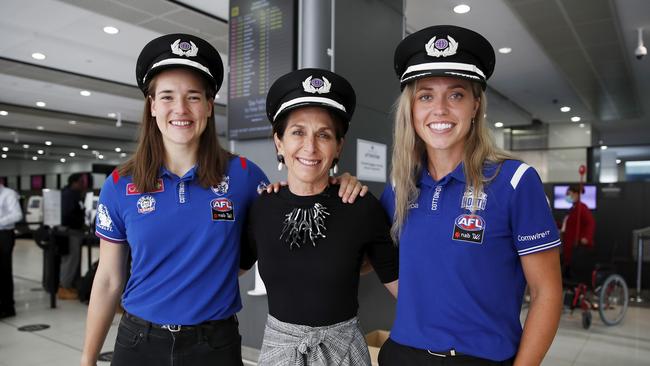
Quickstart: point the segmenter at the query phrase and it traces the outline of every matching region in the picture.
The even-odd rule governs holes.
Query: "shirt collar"
[[[434,186],[440,184],[445,184],[448,180],[452,178],[462,183],[466,182],[464,171],[464,165],[461,161],[454,170],[446,176],[438,181],[434,181],[430,175],[427,168],[427,162],[425,158],[421,171],[419,182],[417,182],[421,185]]]
[[[197,165],[195,165],[182,177],[179,178],[182,180],[192,180],[196,177],[197,173]],[[163,166],[159,169],[159,173],[158,176],[160,177],[169,176],[167,177],[173,178],[177,177],[174,173],[170,172],[165,166]]]

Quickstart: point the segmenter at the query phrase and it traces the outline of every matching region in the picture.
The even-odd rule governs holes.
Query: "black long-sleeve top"
[[[247,228],[242,246],[241,268],[249,269],[258,258],[258,269],[267,289],[269,313],[279,320],[295,324],[314,326],[330,325],[355,317],[358,307],[358,296],[359,273],[364,254],[368,257],[383,284],[398,279],[398,250],[390,238],[388,221],[380,202],[371,194],[357,198],[354,204],[342,203],[338,195],[339,186],[330,186],[323,193],[313,196],[296,196],[285,186],[276,194],[262,194],[249,211]],[[325,219],[326,237],[315,239],[315,247],[309,241],[291,249],[288,242],[280,238],[286,215],[296,207],[311,208],[317,202],[326,207],[329,214]]]

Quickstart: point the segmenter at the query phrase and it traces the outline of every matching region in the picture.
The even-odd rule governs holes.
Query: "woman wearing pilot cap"
[[[396,47],[394,68],[401,82],[402,93],[398,100],[395,121],[391,179],[380,200],[393,220],[392,233],[400,248],[400,288],[395,319],[390,338],[380,350],[380,365],[539,365],[552,341],[558,325],[561,308],[561,280],[558,250],[559,236],[536,171],[497,148],[490,137],[486,123],[486,81],[494,70],[495,56],[492,46],[483,36],[471,30],[455,26],[432,26],[409,35]],[[526,282],[531,290],[531,305],[522,331],[519,317]]]
[[[329,184],[329,170],[335,167],[342,151],[343,141],[355,108],[356,95],[349,81],[337,74],[323,69],[302,69],[288,73],[274,82],[267,95],[267,115],[273,126],[273,133],[280,168],[286,167],[288,185],[275,194],[262,194],[249,211],[247,235],[251,255],[247,267],[252,266],[257,256],[260,274],[265,283],[268,294],[269,313],[258,366],[337,365],[370,365],[368,349],[357,319],[359,274],[364,255],[368,257],[381,281],[393,295],[397,296],[397,251],[390,237],[389,224],[377,199],[370,194],[357,200],[354,204],[343,204],[337,196],[338,186]]]
[[[215,96],[223,79],[223,67],[219,53],[203,39],[188,34],[171,34],[154,39],[145,46],[138,59],[136,69],[137,83],[146,98],[137,150],[132,158],[108,177],[100,193],[95,233],[100,237],[100,263],[95,277],[89,306],[82,365],[94,365],[120,300],[125,311],[117,332],[112,365],[167,365],[180,363],[190,365],[241,365],[241,345],[235,313],[241,309],[237,279],[242,218],[257,195],[257,187],[268,183],[265,175],[256,165],[242,157],[234,156],[220,147],[216,136],[213,105]],[[129,279],[123,292],[127,254],[129,249],[132,257]]]

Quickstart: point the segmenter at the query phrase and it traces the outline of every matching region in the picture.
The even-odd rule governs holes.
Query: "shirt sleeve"
[[[255,212],[257,211],[255,208],[257,200],[255,201],[251,207],[247,215],[240,243],[240,269],[249,270],[257,260],[257,247],[254,234],[255,220]]]
[[[116,188],[117,183],[109,176],[104,183],[100,193],[97,209],[95,231],[97,236],[102,239],[115,243],[122,243],[126,242],[126,230],[119,204],[120,196]]]
[[[510,203],[511,213],[510,218],[514,242],[517,251],[520,256],[546,250],[561,245],[558,231],[544,193],[542,182],[534,168],[522,163],[511,178],[510,183],[514,189]]]
[[[12,190],[5,188],[6,193],[5,205],[6,203],[6,215],[0,215],[0,227],[10,226],[21,220],[23,216],[17,193]]]
[[[587,240],[586,246],[593,247],[594,243],[593,240],[595,228],[595,222],[593,216],[588,208],[584,203],[580,205],[582,211],[581,216],[581,226],[580,236],[579,240],[583,238]]]
[[[363,227],[369,228],[369,239],[366,245],[366,252],[374,269],[382,283],[388,283],[397,280],[399,275],[399,251],[397,246],[393,242],[390,235],[390,227],[389,222],[381,207],[380,202],[371,194],[369,194],[363,199],[368,201],[367,212],[364,216],[366,221]]]

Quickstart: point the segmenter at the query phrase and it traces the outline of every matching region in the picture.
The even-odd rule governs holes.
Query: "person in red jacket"
[[[584,189],[581,185],[573,184],[568,187],[566,195],[566,199],[573,204],[567,216],[564,218],[562,226],[563,259],[562,261],[565,275],[569,273],[569,269],[572,259],[572,255],[576,247],[580,246],[588,248],[593,248],[594,244],[593,239],[595,228],[595,222],[593,216],[587,206],[580,201],[580,194],[584,193]]]

